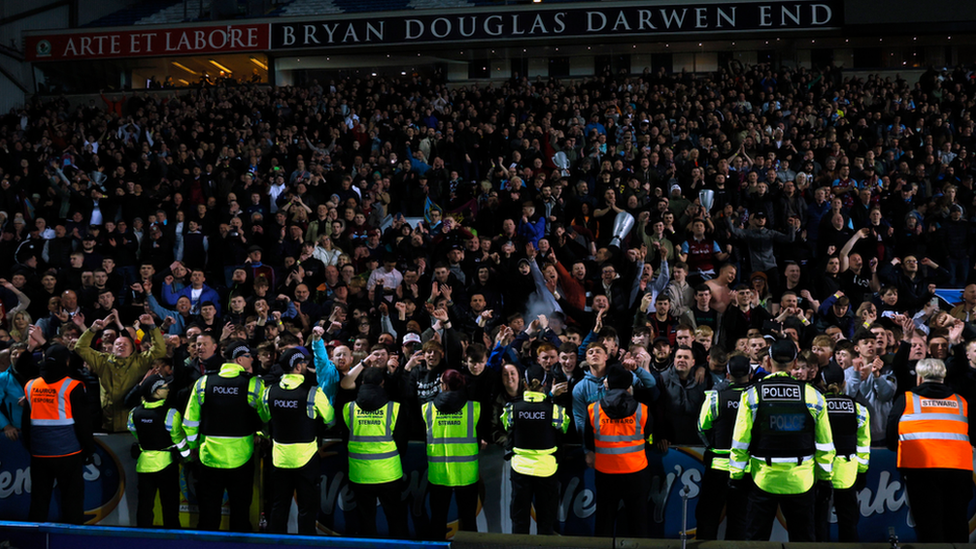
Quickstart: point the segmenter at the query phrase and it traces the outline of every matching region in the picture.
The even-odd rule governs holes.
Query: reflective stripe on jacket
[[[427,430],[428,481],[443,486],[466,486],[476,483],[479,477],[479,463],[478,459],[479,449],[476,428],[480,415],[480,403],[470,400],[458,411],[450,414],[441,412],[432,401],[423,405],[423,415]]]
[[[25,387],[25,394],[30,406],[30,420],[31,424],[30,455],[42,457],[62,457],[80,453],[82,449],[76,434],[69,393],[82,383],[72,378],[66,377],[50,385],[40,377],[29,381]]]
[[[958,395],[943,399],[926,398],[910,391],[905,394],[905,411],[898,423],[898,443],[897,466],[901,468],[939,468],[973,470],[973,451],[968,434],[968,405],[965,399]]]
[[[349,481],[361,484],[380,484],[394,481],[402,478],[402,468],[399,454],[393,437],[393,433],[399,411],[400,403],[390,402],[374,411],[364,411],[354,402],[348,402],[344,408],[344,418],[350,430],[348,447],[349,469]]]
[[[646,405],[639,404],[634,414],[626,418],[612,419],[602,412],[600,402],[590,404],[588,411],[589,419],[593,428],[595,452],[595,469],[601,473],[620,474],[637,472],[646,468],[648,464],[644,446],[645,441],[644,422],[648,413]]]

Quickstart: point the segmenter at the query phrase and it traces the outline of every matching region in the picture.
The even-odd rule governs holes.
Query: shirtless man
[[[704,283],[708,285],[711,292],[711,298],[710,307],[716,310],[719,314],[723,314],[731,301],[731,294],[730,285],[734,282],[736,274],[736,267],[730,263],[726,263],[721,268],[717,277]]]

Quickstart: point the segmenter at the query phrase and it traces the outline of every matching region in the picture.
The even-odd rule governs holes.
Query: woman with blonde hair
[[[25,310],[21,310],[14,313],[11,320],[11,328],[9,334],[16,342],[27,342],[29,335],[29,329],[32,323],[32,318]]]

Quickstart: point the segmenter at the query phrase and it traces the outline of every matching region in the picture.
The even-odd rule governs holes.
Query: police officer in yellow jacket
[[[233,340],[225,345],[224,357],[227,362],[222,365],[218,373],[203,376],[194,384],[185,413],[184,426],[191,449],[198,449],[201,468],[197,486],[199,517],[198,528],[202,530],[219,530],[223,495],[227,491],[230,508],[230,530],[236,532],[251,532],[249,510],[253,496],[254,468],[253,452],[255,434],[267,418],[260,406],[264,385],[260,378],[251,376],[253,357],[248,345],[242,340]]]
[[[315,524],[320,495],[320,473],[317,438],[319,424],[331,426],[335,419],[334,410],[323,391],[317,386],[306,383],[305,376],[309,359],[299,349],[287,349],[278,363],[284,373],[279,382],[267,388],[263,393],[262,406],[265,415],[270,416],[269,427],[273,444],[272,455],[273,467],[272,478],[274,489],[270,525],[270,531],[274,533],[286,533],[289,514],[293,495],[297,493],[298,519],[298,534],[315,535]]]
[[[426,426],[428,471],[428,490],[430,498],[430,539],[444,541],[446,532],[447,516],[452,494],[455,498],[459,521],[459,531],[477,531],[476,519],[478,498],[479,462],[479,438],[478,428],[481,417],[480,402],[467,400],[464,375],[456,370],[446,370],[441,376],[441,390],[432,400],[422,405],[422,415]]]
[[[597,401],[589,405],[587,424],[584,431],[587,465],[595,468],[596,506],[595,535],[603,537],[618,535],[633,537],[647,537],[647,495],[651,489],[645,445],[652,442],[653,418],[647,405],[637,402],[632,393],[633,373],[620,364],[608,367],[605,382],[608,391]],[[617,531],[617,515],[626,515],[627,531]],[[619,512],[621,500],[624,504],[623,513]],[[595,348],[593,343],[587,350]]]
[[[538,534],[549,535],[553,533],[558,501],[559,483],[556,473],[558,468],[555,454],[558,449],[558,435],[567,431],[570,421],[565,410],[548,399],[544,389],[547,376],[546,371],[536,363],[525,371],[526,388],[522,400],[507,404],[502,415],[502,425],[509,433],[509,440],[512,445],[511,464],[512,500],[511,507],[512,531],[516,534],[529,534],[531,509],[534,499]]]
[[[343,409],[343,419],[349,431],[348,449],[349,469],[349,480],[355,497],[359,520],[359,535],[375,537],[377,533],[376,522],[376,500],[380,501],[388,523],[390,537],[403,539],[407,536],[406,510],[401,496],[403,475],[401,457],[406,448],[409,426],[404,407],[397,402],[390,401],[385,390],[385,368],[366,368],[360,376],[361,384],[356,400],[345,405]]]
[[[727,377],[732,384],[727,388],[719,391],[707,391],[698,422],[699,434],[706,445],[705,460],[706,468],[703,475],[699,500],[696,509],[696,539],[713,540],[717,538],[723,507],[726,518],[725,540],[744,540],[745,530],[748,488],[751,484],[751,477],[747,474],[742,482],[745,488],[729,491],[729,465],[733,432],[742,393],[748,386],[751,375],[751,366],[748,356],[738,355],[730,358],[727,365]]]
[[[179,460],[174,459],[174,455],[182,459],[189,459],[190,451],[182,425],[182,416],[178,410],[167,405],[170,389],[171,379],[155,374],[140,385],[144,388],[143,402],[129,413],[128,428],[137,441],[140,450],[136,465],[138,483],[137,526],[141,528],[152,528],[154,520],[154,507],[158,491],[164,528],[180,528]]]
[[[819,388],[824,392],[836,453],[833,463],[832,481],[833,491],[833,506],[836,512],[838,528],[838,542],[859,542],[859,537],[857,529],[860,513],[856,495],[864,486],[869,465],[871,440],[869,409],[855,401],[852,397],[845,395],[845,371],[837,365],[829,365],[821,370],[819,377]],[[816,541],[829,542],[829,522],[830,500],[820,500],[816,506]]]
[[[782,510],[788,525],[790,541],[815,541],[814,514],[816,497],[830,497],[833,458],[835,453],[825,400],[814,387],[794,379],[788,373],[798,355],[795,345],[790,339],[773,342],[763,362],[765,369],[771,373],[744,392],[741,398],[733,435],[730,463],[730,488],[739,489],[746,473],[751,473],[754,485],[748,496],[749,506],[746,533],[746,540],[768,540],[778,505]],[[819,488],[814,490],[815,480]]]

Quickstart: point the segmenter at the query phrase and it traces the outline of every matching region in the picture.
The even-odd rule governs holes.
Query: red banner
[[[114,30],[26,36],[26,56],[29,61],[52,61],[84,59],[208,54],[215,53],[233,53],[268,50],[270,46],[269,23],[160,29]]]

